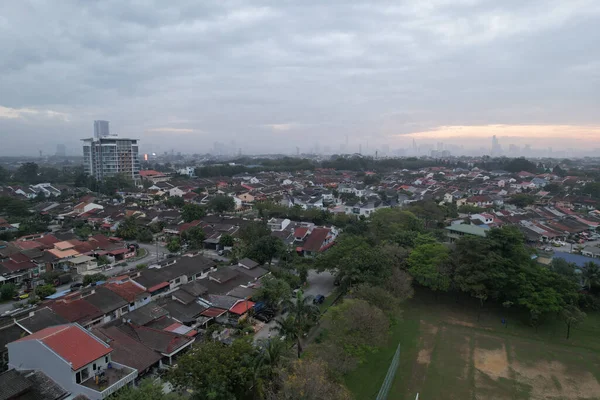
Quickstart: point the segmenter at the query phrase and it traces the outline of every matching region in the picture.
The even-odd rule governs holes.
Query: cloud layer
[[[38,147],[52,149],[59,142],[78,152],[79,138],[91,135],[93,119],[110,119],[113,132],[141,139],[147,151],[203,152],[212,148],[213,142],[234,143],[245,152],[308,150],[318,144],[336,149],[347,140],[352,148],[369,141],[371,149],[384,144],[403,146],[405,133],[441,131],[439,127],[499,125],[568,127],[565,136],[582,126],[600,126],[600,3],[596,0],[507,0],[339,1],[299,1],[179,0],[146,2],[142,5],[114,0],[92,1],[21,1],[0,5],[0,154],[37,153]],[[23,143],[38,143],[34,149]]]

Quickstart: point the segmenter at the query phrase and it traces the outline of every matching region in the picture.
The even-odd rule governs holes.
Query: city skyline
[[[27,0],[7,4],[0,19],[1,51],[10,56],[0,66],[0,155],[53,154],[57,144],[65,144],[67,154],[76,154],[80,137],[90,135],[90,120],[109,120],[111,133],[138,138],[152,152],[179,151],[203,153],[213,150],[214,141],[228,145],[233,141],[243,154],[272,153],[295,154],[297,146],[308,151],[319,141],[320,151],[372,152],[387,145],[392,149],[410,149],[413,137],[420,142],[446,142],[472,149],[489,148],[491,137],[523,147],[528,142],[532,148],[573,148],[584,152],[600,146],[599,76],[600,41],[594,28],[600,21],[600,2],[589,0],[533,0],[527,3],[480,0],[383,3],[377,2],[326,3],[318,2],[287,3],[262,0],[253,3],[212,1],[191,4],[181,1],[157,2],[141,9],[114,1],[81,3],[76,1],[31,3]],[[312,16],[322,16],[317,24]]]

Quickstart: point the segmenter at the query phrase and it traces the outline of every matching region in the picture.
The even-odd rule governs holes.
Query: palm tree
[[[586,262],[582,271],[583,283],[584,286],[587,286],[588,290],[591,290],[592,286],[597,285],[600,281],[600,268],[597,263],[591,262]]]
[[[318,307],[313,302],[314,297],[309,295],[305,297],[302,291],[299,290],[295,298],[285,302],[284,306],[288,309],[288,313],[293,316],[298,323],[305,329],[308,329],[312,323],[317,321],[320,311]]]
[[[300,290],[295,299],[286,301],[284,305],[288,309],[288,313],[285,318],[276,320],[276,327],[271,329],[277,330],[281,336],[284,336],[290,340],[296,341],[298,354],[299,359],[302,352],[302,337],[309,330],[311,326],[318,318],[320,312],[318,307],[313,304],[313,296],[304,296]]]
[[[281,319],[275,319],[276,326],[270,329],[278,331],[279,335],[291,341],[296,341],[297,347],[297,354],[299,359],[302,352],[302,346],[301,339],[304,332],[300,323],[296,319],[293,315],[289,314],[285,318]]]

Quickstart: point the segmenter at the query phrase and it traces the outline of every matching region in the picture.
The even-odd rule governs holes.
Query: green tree
[[[383,346],[387,341],[390,331],[390,321],[383,311],[374,305],[362,299],[347,299],[338,305],[329,308],[327,313],[324,317],[329,333],[328,338],[342,347],[351,355],[355,357],[360,361],[370,352],[375,351],[377,347]]]
[[[285,306],[288,310],[288,314],[285,318],[276,320],[276,327],[273,329],[278,331],[281,336],[285,336],[289,341],[295,341],[297,346],[298,358],[300,358],[303,349],[302,344],[302,337],[318,319],[319,313],[319,308],[313,304],[313,296],[304,296],[303,292],[299,291],[296,296],[295,301],[284,301]]]
[[[281,369],[278,377],[275,381],[274,392],[269,393],[267,400],[351,400],[353,395],[343,386],[330,378],[330,375],[324,362],[317,359],[299,359],[292,364],[289,369]]]
[[[181,214],[183,220],[187,223],[198,220],[206,215],[204,208],[196,204],[188,203],[183,206]]]
[[[582,190],[583,194],[589,195],[594,198],[596,199],[600,199],[600,182],[592,182],[585,184],[585,185]]]
[[[39,167],[36,163],[32,162],[28,162],[21,165],[17,170],[15,174],[15,180],[21,182],[30,184],[34,184],[39,183],[38,172],[39,174]]]
[[[253,221],[240,228],[239,233],[239,237],[245,246],[248,246],[265,236],[271,236],[271,231],[265,222],[261,222]]]
[[[220,214],[227,211],[233,211],[235,208],[235,202],[233,197],[224,195],[218,195],[211,199],[208,204],[208,207],[214,211]]]
[[[567,341],[570,337],[571,329],[578,325],[578,324],[582,323],[586,316],[586,313],[582,312],[578,307],[572,304],[568,304],[561,312],[561,317],[565,323],[567,329],[566,336]]]
[[[270,235],[261,237],[249,247],[246,256],[257,261],[258,263],[263,264],[267,262],[271,265],[272,259],[281,254],[285,250],[285,246],[281,239]]]
[[[205,239],[205,234],[203,230],[200,226],[196,226],[188,229],[181,233],[181,237],[184,242],[187,243],[190,249],[201,249],[203,246],[203,242]]]
[[[169,207],[177,208],[181,208],[185,206],[185,201],[183,197],[177,196],[171,196],[165,201],[165,205]]]
[[[574,263],[568,263],[565,259],[561,258],[553,258],[550,266],[550,270],[574,282],[579,282],[579,277],[576,271],[577,265]]]
[[[163,385],[159,382],[155,382],[152,378],[148,378],[141,381],[141,383],[136,387],[130,386],[126,386],[114,394],[110,399],[119,400],[183,400],[185,398],[175,393],[164,394]]]
[[[238,400],[253,399],[254,395],[252,388],[254,381],[253,365],[257,354],[255,349],[247,340],[237,339],[230,345],[225,345],[218,342],[209,340],[196,345],[178,359],[177,366],[168,372],[167,379],[176,389],[184,391],[190,389],[194,391],[194,399],[201,400],[214,400],[219,399]]]
[[[318,257],[316,263],[317,270],[325,270],[336,271],[342,290],[346,290],[355,284],[364,283],[369,283],[376,286],[384,284],[386,278],[390,276],[392,267],[392,261],[389,255],[378,248],[369,243],[366,238],[358,236],[341,236],[336,245]]]
[[[269,307],[276,308],[281,302],[289,299],[292,292],[289,284],[285,280],[276,278],[272,276],[267,276],[261,280],[261,285],[253,297],[266,303]]]
[[[600,283],[600,266],[593,262],[586,262],[583,267],[582,274],[583,284],[587,287],[590,292],[592,288]]]
[[[166,247],[169,252],[174,253],[175,253],[181,250],[181,243],[179,238],[174,238],[170,240]]]
[[[89,284],[95,283],[99,281],[104,281],[108,278],[103,274],[99,273],[94,273],[96,274],[89,275],[85,275],[83,282],[83,285],[86,286],[91,285]]]
[[[225,247],[230,247],[234,245],[234,239],[231,235],[227,234],[224,234],[220,237],[219,241],[219,245]]]
[[[44,284],[46,285],[37,286],[35,289],[35,294],[41,298],[43,299],[55,293],[56,293],[56,289],[53,285],[49,284]]]
[[[389,240],[398,242],[394,238],[398,233],[405,232],[419,232],[423,231],[423,224],[412,212],[399,209],[400,208],[386,208],[375,211],[370,218],[369,229],[375,240],[380,241]]]
[[[381,287],[372,286],[367,284],[362,284],[353,289],[351,296],[354,298],[363,300],[383,311],[389,316],[393,316],[398,312],[400,303],[399,299],[385,289]]]
[[[8,181],[9,179],[9,174],[7,170],[1,166],[0,167],[0,183],[3,183]]]
[[[558,194],[562,192],[563,191],[563,187],[560,185],[556,183],[550,183],[545,186],[544,187],[544,191],[547,191],[553,194]]]
[[[521,208],[523,208],[534,204],[536,200],[536,198],[532,195],[527,194],[523,193],[519,193],[511,197],[507,202]]]
[[[492,242],[486,238],[469,236],[465,236],[457,242],[453,257],[456,267],[454,271],[454,282],[460,290],[479,300],[480,304],[478,315],[479,320],[481,309],[488,298],[493,298],[497,299],[502,289],[501,283],[506,281],[506,272],[501,257],[491,250]]]
[[[449,289],[450,285],[450,278],[444,270],[449,261],[449,253],[448,249],[445,245],[438,243],[432,244],[424,244],[416,247],[411,253],[408,259],[409,271],[410,273],[418,283],[435,291],[445,291]]]
[[[515,158],[510,160],[504,167],[505,170],[510,172],[517,173],[523,171],[533,173],[537,173],[537,167],[535,163],[529,161],[522,157],[520,158]]]
[[[0,288],[0,299],[4,301],[10,300],[17,295],[18,291],[16,285],[15,285],[11,283],[5,283],[7,284],[3,284]]]
[[[128,217],[123,220],[118,226],[116,231],[116,235],[121,238],[127,240],[133,240],[137,238],[138,234],[138,226],[136,220],[132,217]]]
[[[138,230],[136,238],[139,242],[146,243],[152,243],[154,239],[154,237],[151,230],[150,230],[146,228],[142,228]]]

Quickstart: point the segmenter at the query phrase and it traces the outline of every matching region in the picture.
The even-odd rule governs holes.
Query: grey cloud
[[[598,124],[599,80],[596,67],[600,61],[600,3],[594,0],[509,0],[345,1],[302,1],[180,0],[137,3],[118,1],[22,1],[0,5],[0,76],[0,107],[52,110],[70,115],[69,121],[45,120],[42,113],[34,125],[29,119],[0,119],[1,155],[25,150],[21,139],[43,137],[39,144],[69,143],[76,150],[79,138],[90,135],[93,119],[108,119],[119,134],[139,137],[145,145],[186,151],[207,151],[214,141],[235,141],[247,151],[294,151],[296,144],[306,149],[318,143],[336,148],[349,134],[352,142],[390,143],[392,135],[430,129],[440,125],[517,124]],[[173,130],[162,135],[155,134],[165,127]],[[171,133],[193,131],[189,136]],[[271,129],[288,125],[291,129]]]

